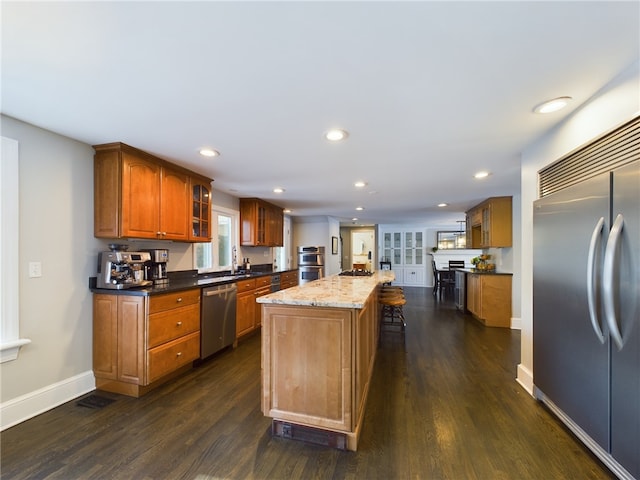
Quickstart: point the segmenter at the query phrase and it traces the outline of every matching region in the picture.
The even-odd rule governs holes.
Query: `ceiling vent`
[[[539,178],[539,194],[541,198],[603,173],[640,159],[640,115],[630,121],[592,141],[586,145],[565,156],[538,172]]]

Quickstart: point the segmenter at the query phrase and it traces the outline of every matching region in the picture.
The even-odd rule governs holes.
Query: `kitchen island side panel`
[[[352,370],[351,366],[353,311],[348,309],[320,308],[295,306],[263,305],[263,413],[267,416],[296,423],[346,432],[352,429]]]

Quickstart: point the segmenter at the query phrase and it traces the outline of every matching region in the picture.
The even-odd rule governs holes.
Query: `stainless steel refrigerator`
[[[620,478],[640,478],[640,162],[636,161],[542,198],[534,203],[533,274],[533,297],[534,381],[537,396]]]

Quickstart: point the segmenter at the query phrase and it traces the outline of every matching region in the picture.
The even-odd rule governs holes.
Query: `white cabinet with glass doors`
[[[394,284],[412,286],[426,286],[426,252],[425,247],[426,229],[394,229],[392,230],[381,230],[381,260],[391,261],[391,268],[394,272],[396,277]]]

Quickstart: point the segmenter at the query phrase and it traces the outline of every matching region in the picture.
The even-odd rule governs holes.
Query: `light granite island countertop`
[[[346,308],[363,308],[368,298],[378,285],[395,280],[395,275],[391,270],[376,271],[370,276],[346,276],[334,275],[256,298],[257,303],[270,304],[327,307]]]
[[[272,434],[285,438],[297,439],[343,449],[356,450],[361,427],[380,334],[380,308],[378,302],[379,286],[396,278],[392,271],[379,271],[370,276],[332,276],[257,298],[262,310],[262,411],[265,416],[272,417]]]

